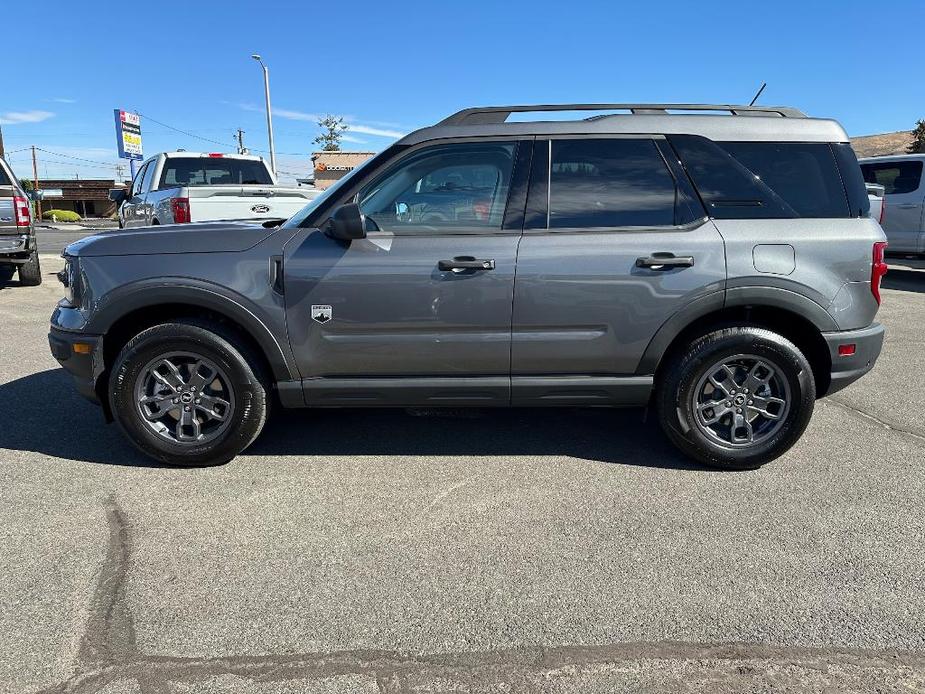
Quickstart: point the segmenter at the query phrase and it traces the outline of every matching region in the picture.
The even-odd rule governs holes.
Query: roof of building
[[[905,154],[913,140],[912,130],[907,131],[899,131],[855,137],[851,138],[851,144],[858,157],[867,157],[897,154]]]
[[[430,127],[413,132],[400,140],[401,144],[410,145],[438,138],[490,136],[494,137],[569,134],[692,134],[722,141],[748,140],[763,141],[847,142],[850,138],[835,120],[810,118],[794,108],[704,104],[561,104],[563,105],[501,106],[465,109]],[[604,114],[572,120],[508,122],[507,118],[513,113],[546,112],[564,112],[579,111],[622,112]]]

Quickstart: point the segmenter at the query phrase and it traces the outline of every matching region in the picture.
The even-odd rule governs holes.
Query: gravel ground
[[[47,318],[61,290],[52,277],[40,288],[0,288],[0,466],[0,550],[5,576],[0,588],[0,692],[171,692],[616,692],[925,691],[925,421],[925,334],[925,273],[908,270],[891,275],[881,318],[889,330],[884,354],[872,375],[820,404],[804,439],[787,455],[755,473],[717,473],[681,458],[639,411],[523,410],[436,414],[369,410],[278,413],[253,448],[226,466],[196,471],[157,467],[135,453],[91,405],[79,398],[46,349]],[[51,275],[61,261],[46,255],[43,268]]]

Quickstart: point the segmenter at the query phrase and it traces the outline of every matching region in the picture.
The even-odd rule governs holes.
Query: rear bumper
[[[78,391],[82,395],[93,402],[99,404],[96,388],[97,381],[104,368],[102,340],[102,336],[95,336],[61,330],[53,326],[48,335],[49,345],[53,356],[71,376]],[[80,351],[75,351],[75,345],[81,345]]]
[[[830,395],[846,387],[866,374],[872,369],[881,352],[884,338],[884,327],[877,322],[868,327],[858,330],[821,333],[829,349],[832,367],[830,385],[825,394]],[[843,356],[839,354],[839,346],[854,345],[854,354]]]
[[[0,235],[0,261],[4,262],[23,263],[27,258],[25,257],[14,257],[30,253],[35,246],[34,237],[29,234],[18,234],[14,235]]]

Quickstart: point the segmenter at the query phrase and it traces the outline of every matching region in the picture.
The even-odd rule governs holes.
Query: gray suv
[[[802,435],[818,398],[844,387],[871,369],[881,350],[884,329],[874,321],[879,306],[885,236],[870,212],[864,180],[844,130],[833,120],[812,119],[791,108],[696,105],[573,105],[470,108],[407,136],[343,178],[282,226],[229,223],[164,226],[96,235],[65,250],[67,294],[51,316],[52,354],[139,449],[170,464],[205,465],[228,462],[257,438],[273,402],[285,407],[652,406],[669,438],[688,455],[712,467],[754,468],[784,453]],[[599,113],[577,120],[508,122],[514,112],[581,111]]]

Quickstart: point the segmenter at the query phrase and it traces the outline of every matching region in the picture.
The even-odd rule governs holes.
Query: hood
[[[163,225],[121,230],[113,230],[82,238],[66,247],[64,255],[85,257],[100,256],[145,255],[221,252],[238,252],[248,250],[276,232],[275,228],[266,228],[260,224],[240,222],[207,222],[202,223]]]

